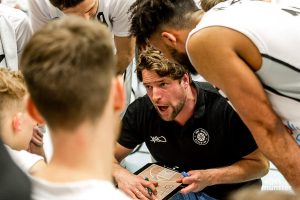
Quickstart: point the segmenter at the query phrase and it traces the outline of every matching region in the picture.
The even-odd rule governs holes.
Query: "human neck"
[[[190,85],[189,86],[186,90],[187,90],[187,96],[186,101],[182,109],[178,115],[176,116],[175,121],[181,125],[183,126],[190,118],[193,115],[195,106],[197,99],[197,92],[194,86]]]
[[[0,133],[0,137],[4,144],[8,145],[9,146],[14,149],[15,148],[14,145],[12,138],[13,136],[13,129],[11,125],[9,125],[9,123],[11,124],[12,122],[13,121],[3,118],[0,125],[1,128]],[[3,114],[2,112],[1,114]]]
[[[34,175],[52,182],[68,182],[95,179],[99,179],[107,181],[111,181],[113,155],[114,139],[109,137],[114,137],[113,127],[106,126],[109,124],[108,120],[103,120],[97,127],[93,127],[88,124],[82,124],[72,132],[62,131],[52,131],[53,155],[51,161],[47,167]],[[111,120],[108,116],[107,118]]]
[[[6,116],[2,118],[1,125],[1,133],[0,137],[4,144],[8,145],[11,148],[15,150],[23,150],[24,147],[20,144],[15,136],[16,135],[20,134],[18,133],[16,133],[16,129],[12,125],[16,122],[13,121],[17,114],[20,113],[20,108],[19,110],[12,107],[7,107],[7,109],[2,110],[2,111],[1,115]]]
[[[181,29],[177,30],[178,29],[173,29],[173,34],[177,35],[178,41],[176,42],[184,44],[182,47],[182,49],[179,48],[179,50],[183,51],[183,52],[185,51],[185,47],[186,41],[190,32],[195,28],[201,19],[202,16],[204,12],[201,10],[197,11],[187,15],[189,16],[186,17],[190,18],[190,21],[188,22],[191,25],[186,28]]]
[[[204,13],[202,10],[199,10],[191,14],[191,22],[194,28],[198,23],[199,23]]]

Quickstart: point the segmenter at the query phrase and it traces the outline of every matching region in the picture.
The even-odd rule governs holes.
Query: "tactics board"
[[[150,163],[143,167],[134,174],[136,174],[144,178],[148,178],[150,180],[158,182],[158,187],[156,187],[158,193],[157,196],[159,200],[166,200],[169,198],[182,188],[181,186],[182,184],[175,181],[183,176],[179,173],[179,172],[156,164]]]

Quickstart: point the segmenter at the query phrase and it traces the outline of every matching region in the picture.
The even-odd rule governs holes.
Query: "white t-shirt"
[[[2,0],[1,3],[10,7],[14,8],[18,3],[18,1],[16,0]]]
[[[107,25],[110,30],[114,36],[122,37],[126,37],[131,35],[129,31],[130,25],[129,15],[128,11],[134,0],[99,0],[98,8],[96,16],[97,20]],[[29,8],[29,14],[32,28],[34,32],[40,29],[44,25],[50,21],[64,16],[63,12],[57,8],[53,6],[49,0],[28,0]],[[127,69],[125,85],[126,96],[127,102],[130,102],[131,92],[131,82],[132,84],[131,75],[132,77],[131,70],[132,64],[130,64]]]
[[[20,59],[21,55],[22,52],[26,44],[32,36],[32,32],[29,21],[27,16],[23,11],[6,6],[7,5],[0,4],[0,16],[4,17],[9,23],[13,29],[14,30],[16,42],[18,59]],[[1,38],[2,41],[5,38]]]
[[[298,5],[296,6],[300,5],[300,1],[298,0],[272,0],[271,2],[273,3],[287,5],[296,5],[294,6]]]
[[[26,173],[30,173],[30,171],[33,165],[37,163],[38,161],[43,160],[43,157],[39,156],[40,155],[33,154],[24,150],[18,151],[19,150],[15,150],[6,145],[5,146],[6,148],[12,158],[17,165]]]
[[[291,130],[296,141],[300,144],[300,57],[298,51],[300,44],[300,7],[294,5],[290,6],[282,4],[275,4],[259,1],[242,1],[230,0],[218,4],[204,14],[200,22],[190,33],[186,43],[188,43],[191,35],[207,27],[214,26],[223,26],[237,31],[248,37],[258,49],[262,57],[263,62],[260,70],[255,72],[257,76],[260,80],[268,96],[274,110],[281,118],[284,124]]]
[[[1,3],[14,8],[17,7],[19,8],[17,9],[20,9],[25,12],[27,12],[28,8],[28,5],[27,0],[2,0]]]
[[[128,11],[129,8],[134,1],[135,0],[99,0],[98,10],[96,16],[97,16],[97,20],[101,22],[106,24],[114,35],[121,37],[125,37],[130,35],[129,29],[130,27],[130,23]],[[52,5],[49,0],[28,0],[29,6],[29,14],[31,22],[32,27],[34,32],[39,29],[48,22],[54,19],[62,17],[64,14],[62,11]]]
[[[91,200],[95,199],[120,200],[129,200],[129,198],[123,193],[114,187],[113,184],[107,181],[99,180],[89,180],[81,181],[66,183],[55,183],[44,180],[36,177],[30,176],[33,185],[32,198],[34,200]]]

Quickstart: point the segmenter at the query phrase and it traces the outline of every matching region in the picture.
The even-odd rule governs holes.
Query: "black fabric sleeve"
[[[138,99],[128,106],[128,107],[124,116],[122,120],[122,126],[120,136],[118,140],[118,143],[123,146],[127,148],[132,149],[143,142],[144,142],[143,131],[140,127],[143,127],[142,123],[141,125],[144,110],[143,107],[146,106],[141,99]]]
[[[257,145],[251,133],[244,123],[242,121],[236,112],[228,105],[227,110],[228,108],[229,118],[229,123],[228,121],[230,134],[232,135],[232,147],[234,148],[232,152],[233,154],[234,152],[235,156],[240,158],[245,156],[251,153],[257,149]]]
[[[30,197],[31,191],[31,183],[27,176],[26,175],[14,162],[7,151],[1,140],[0,141],[0,164],[1,168],[0,173],[0,199],[3,200],[29,200],[32,198]]]

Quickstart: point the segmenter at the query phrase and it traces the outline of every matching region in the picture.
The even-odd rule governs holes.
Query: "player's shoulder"
[[[218,110],[221,109],[229,111],[232,110],[232,109],[229,103],[228,104],[228,99],[220,94],[221,91],[220,90],[209,83],[207,82],[199,82],[195,81],[194,83],[195,83],[198,93],[198,98],[202,99],[204,101],[203,103],[208,107],[214,107],[215,109],[217,108]]]
[[[108,1],[104,0],[97,0],[99,1],[99,5],[102,5],[103,6],[103,10],[106,11],[113,11],[111,10],[115,11],[122,10],[126,8],[128,10],[130,6],[134,3],[135,0],[125,0],[127,1],[121,0],[112,0]]]
[[[194,82],[196,89],[197,87],[197,90],[201,92],[215,94],[215,95],[219,95],[218,93],[218,89],[216,88],[208,82],[206,82],[194,81],[193,84]]]
[[[22,11],[18,9],[15,9],[5,5],[1,4],[0,5],[0,16],[3,16],[7,18],[7,19],[14,20],[23,20],[27,17],[25,13]]]
[[[57,12],[60,12],[59,9],[52,5],[52,3],[48,0],[30,0],[29,3],[30,10],[32,13],[37,12],[42,12],[48,15],[55,16],[53,15],[57,15]]]

